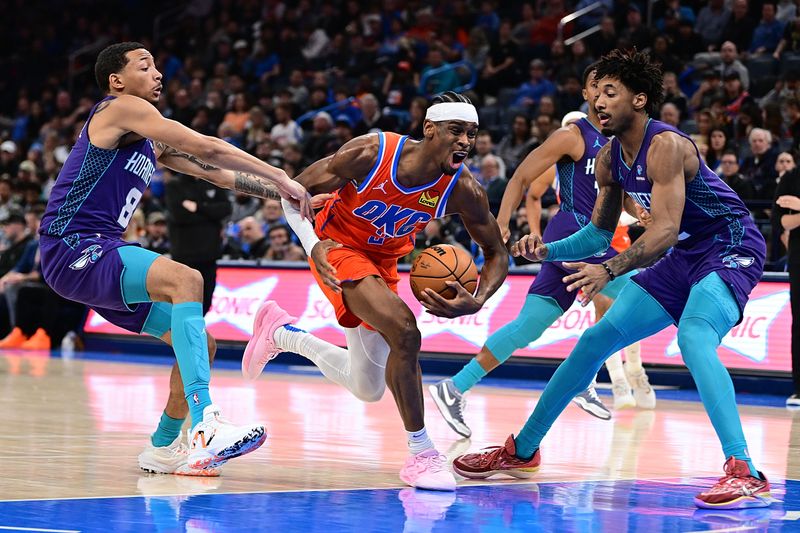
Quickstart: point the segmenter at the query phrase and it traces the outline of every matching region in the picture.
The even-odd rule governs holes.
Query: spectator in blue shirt
[[[775,50],[782,37],[784,28],[784,24],[776,19],[776,7],[774,3],[768,2],[763,4],[762,9],[762,18],[759,24],[755,29],[749,51],[753,54],[772,54]]]
[[[545,77],[545,63],[540,59],[533,59],[530,63],[530,80],[522,84],[519,88],[516,95],[515,105],[522,106],[526,106],[537,105],[543,95],[555,96],[557,89],[555,84]]]

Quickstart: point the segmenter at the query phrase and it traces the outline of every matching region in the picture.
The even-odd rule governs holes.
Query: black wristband
[[[616,277],[607,263],[604,262],[600,264],[603,266],[607,273],[610,279],[610,281],[613,281]]]

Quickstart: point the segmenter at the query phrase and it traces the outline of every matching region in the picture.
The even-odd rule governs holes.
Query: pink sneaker
[[[410,486],[421,489],[445,491],[455,491],[456,481],[452,473],[445,468],[446,458],[433,448],[415,455],[409,456],[400,472],[400,479]]]
[[[274,301],[268,300],[262,304],[255,316],[253,334],[245,349],[242,361],[242,374],[249,379],[255,379],[260,375],[268,361],[277,356],[281,351],[276,345],[273,338],[274,332],[280,327],[293,322],[297,319],[291,316]]]

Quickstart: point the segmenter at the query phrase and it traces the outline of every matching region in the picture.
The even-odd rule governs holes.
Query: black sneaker
[[[594,416],[603,420],[608,420],[612,417],[610,412],[599,398],[593,386],[591,386],[574,397],[572,401],[586,412]]]
[[[463,437],[471,437],[471,429],[464,423],[463,413],[466,403],[464,396],[455,386],[452,379],[446,379],[428,387],[428,389],[437,407],[445,420],[454,431]]]

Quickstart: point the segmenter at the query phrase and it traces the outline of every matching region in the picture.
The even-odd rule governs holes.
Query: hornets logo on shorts
[[[76,270],[80,270],[97,261],[102,256],[102,249],[100,245],[95,244],[86,248],[82,253],[80,257],[69,266],[70,269]]]

